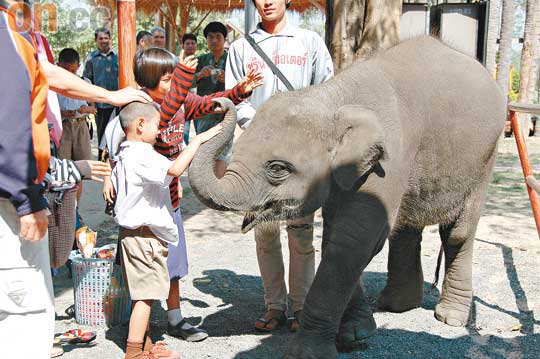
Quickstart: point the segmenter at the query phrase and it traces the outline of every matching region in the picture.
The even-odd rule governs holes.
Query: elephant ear
[[[337,184],[344,190],[351,190],[358,179],[371,169],[379,160],[383,159],[385,150],[384,141],[384,134],[375,112],[363,106],[348,105],[340,108],[335,114],[334,124],[335,124],[335,138],[337,141],[332,154],[332,175]]]

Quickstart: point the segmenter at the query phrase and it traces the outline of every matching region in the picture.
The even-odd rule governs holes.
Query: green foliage
[[[84,4],[79,3],[77,7],[70,7],[65,1],[59,0],[44,0],[48,3],[52,3],[56,5],[57,17],[57,32],[50,32],[51,28],[46,26],[49,20],[47,13],[43,13],[42,19],[43,33],[47,38],[50,44],[56,59],[59,52],[63,49],[69,47],[73,48],[78,51],[81,58],[81,64],[88,54],[95,49],[94,33],[95,29],[106,25],[103,14],[108,11],[104,8],[99,8]],[[139,13],[136,20],[136,31],[145,30],[150,30],[154,25],[154,17]],[[113,36],[112,47],[117,49],[116,18],[116,13],[108,13],[113,21]]]
[[[91,26],[92,21],[90,19],[89,12],[83,8],[72,8],[64,4],[58,0],[47,1],[56,4],[57,18],[57,32],[51,32],[52,28],[43,25],[43,34],[47,37],[56,59],[59,52],[63,49],[69,47],[76,49],[79,53],[81,57],[81,63],[87,54],[94,49],[95,44],[94,39],[94,30]],[[44,13],[42,24],[48,24],[48,14]]]

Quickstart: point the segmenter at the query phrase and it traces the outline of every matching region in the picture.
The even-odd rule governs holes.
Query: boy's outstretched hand
[[[263,77],[262,72],[250,69],[246,75],[238,84],[239,89],[241,94],[244,95],[249,93],[255,89],[263,84]]]
[[[193,55],[187,56],[186,57],[184,51],[182,50],[179,56],[180,62],[181,64],[190,69],[194,71],[197,68],[198,62],[197,58]]]
[[[219,134],[223,132],[223,128],[221,124],[217,124],[217,125],[204,132],[203,132],[195,137],[195,139],[200,141],[201,144],[204,143]]]

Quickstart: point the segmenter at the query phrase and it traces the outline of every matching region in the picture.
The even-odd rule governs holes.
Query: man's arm
[[[121,106],[129,102],[138,101],[147,103],[152,101],[149,95],[143,92],[129,87],[116,91],[110,91],[100,87],[91,84],[66,70],[47,61],[40,61],[41,67],[49,83],[49,88],[67,97],[110,104],[114,106]]]
[[[88,79],[92,84],[94,79],[93,74],[93,68],[91,58],[92,60],[92,56],[93,55],[89,54],[85,62],[83,74],[83,77]]]
[[[334,72],[332,59],[327,47],[323,40],[317,35],[315,35],[314,41],[313,72],[313,80],[312,85],[320,84],[328,80],[334,76]]]
[[[237,85],[242,80],[245,75],[244,68],[243,59],[238,53],[237,48],[239,43],[234,42],[231,46],[227,57],[225,73],[225,88],[230,89]],[[248,99],[244,99],[244,101],[237,105],[237,121],[240,127],[246,128],[253,117],[256,111],[254,107]]]

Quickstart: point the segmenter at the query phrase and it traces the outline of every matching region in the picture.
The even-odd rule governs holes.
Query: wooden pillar
[[[119,72],[119,88],[123,88],[129,86],[135,87],[135,82],[133,72],[133,60],[136,49],[136,40],[135,25],[136,19],[135,0],[117,0],[118,37],[118,50]]]
[[[177,28],[176,24],[178,12],[178,4],[169,4],[168,10],[169,12],[169,17],[166,22],[165,27],[167,39],[166,37],[166,47],[170,52],[176,53],[176,41],[177,37],[176,32],[177,34],[176,28]]]
[[[187,31],[188,24],[189,20],[189,15],[191,7],[191,2],[186,3],[188,4],[180,4],[179,10],[180,20],[180,27],[181,28],[177,29],[177,34],[179,38],[180,39],[182,35],[186,33]]]

